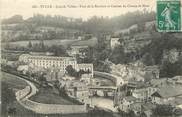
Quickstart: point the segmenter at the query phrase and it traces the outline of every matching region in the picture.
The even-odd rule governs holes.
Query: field
[[[79,104],[77,103],[76,103],[70,100],[68,100],[62,97],[55,93],[54,93],[53,89],[49,88],[40,88],[38,93],[30,98],[30,100],[36,101],[37,102],[49,104],[57,104],[68,105]]]
[[[10,86],[12,86],[10,87],[16,90],[19,90],[25,88],[28,84],[24,81],[20,79],[18,79],[18,77],[7,73],[1,72],[1,81],[3,85],[3,82],[7,82],[5,83],[8,84]]]

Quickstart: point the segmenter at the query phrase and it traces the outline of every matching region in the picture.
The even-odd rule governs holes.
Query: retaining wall
[[[84,113],[88,112],[86,110],[86,106],[84,105],[65,105],[49,104],[45,104],[36,102],[29,100],[22,100],[20,103],[26,108],[33,111],[37,113],[46,114],[61,114],[59,113],[64,114],[79,113]]]

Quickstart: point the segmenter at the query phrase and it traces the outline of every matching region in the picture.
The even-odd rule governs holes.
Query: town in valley
[[[37,14],[25,20],[23,16],[17,15],[2,20],[1,30],[1,84],[2,90],[1,101],[1,112],[3,117],[180,117],[182,114],[182,33],[159,33],[156,29],[155,13],[143,10],[124,14],[126,15],[116,16],[111,18],[94,16],[86,20],[79,18],[73,18],[56,15],[54,16]]]

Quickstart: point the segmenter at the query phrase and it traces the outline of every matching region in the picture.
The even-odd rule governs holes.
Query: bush
[[[173,114],[174,107],[173,107],[170,105],[157,105],[155,109],[153,109],[153,113],[154,115],[167,116],[172,116]]]

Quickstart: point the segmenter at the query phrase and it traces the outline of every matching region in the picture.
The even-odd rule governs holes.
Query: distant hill
[[[22,23],[31,24],[35,24],[35,26],[43,26],[58,27],[66,29],[77,29],[83,31],[87,33],[96,34],[94,35],[99,35],[100,33],[111,32],[122,29],[127,28],[135,24],[141,23],[144,22],[153,21],[155,18],[155,13],[153,12],[140,11],[136,11],[134,12],[130,12],[123,15],[117,16],[111,18],[105,17],[100,17],[94,16],[89,19],[86,21],[84,21],[80,18],[71,18],[57,15],[53,16],[48,15],[46,16],[39,14],[37,14],[30,18],[26,20],[23,20],[22,16],[18,15],[16,15],[8,19],[3,19],[2,24]]]
[[[20,15],[16,15],[12,17],[11,18],[5,19],[2,20],[2,24],[11,24],[22,23],[24,21],[22,16]]]

